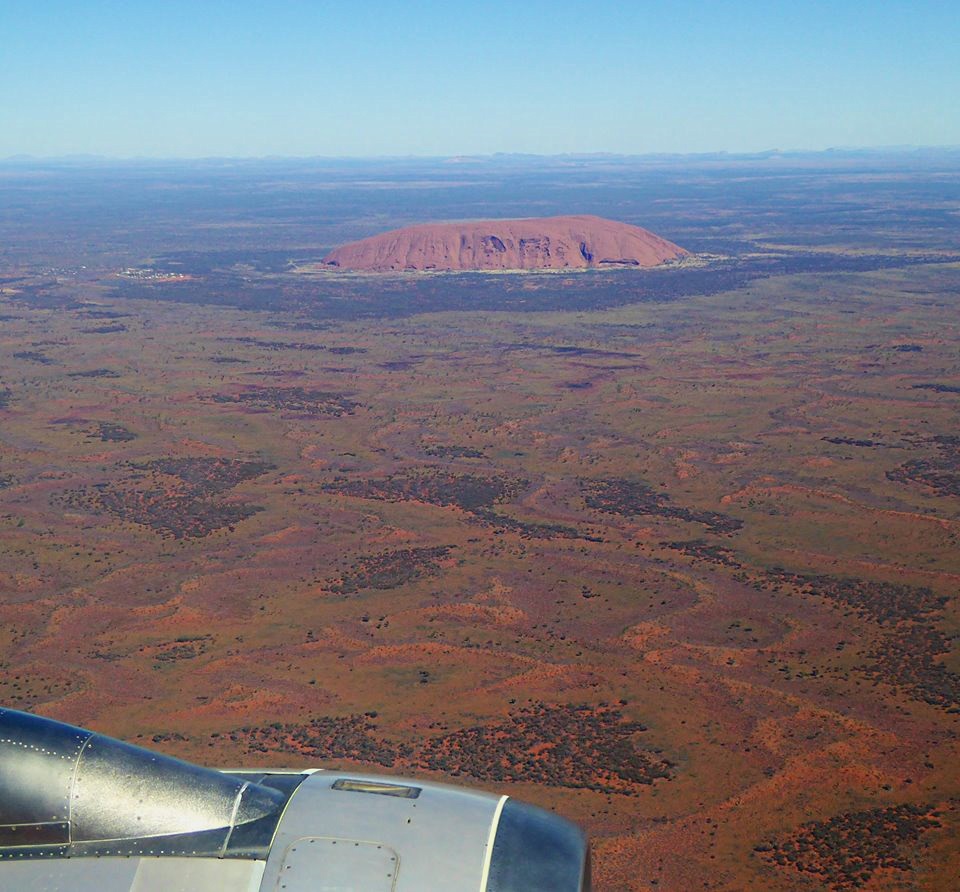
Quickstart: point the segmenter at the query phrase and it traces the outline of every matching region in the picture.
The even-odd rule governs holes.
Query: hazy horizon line
[[[530,152],[468,152],[425,154],[414,153],[365,155],[295,154],[232,155],[228,154],[189,155],[116,155],[87,152],[76,152],[56,154],[15,153],[0,158],[0,164],[36,162],[104,162],[127,163],[160,162],[168,163],[213,162],[328,161],[479,161],[503,159],[693,159],[727,158],[757,159],[781,156],[850,155],[863,154],[908,154],[920,152],[960,152],[960,145],[898,144],[893,145],[833,146],[823,149],[787,149],[773,148],[751,151],[740,151],[721,149],[696,152],[622,152],[607,151],[542,153]]]

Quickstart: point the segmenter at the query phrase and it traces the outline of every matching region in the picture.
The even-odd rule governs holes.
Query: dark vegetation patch
[[[442,547],[399,549],[361,558],[349,567],[336,582],[325,586],[328,590],[337,594],[350,594],[366,589],[377,589],[384,590],[396,588],[412,580],[439,572],[437,560],[446,556],[451,548]]]
[[[130,318],[133,314],[110,310],[103,310],[91,309],[83,312],[82,315],[88,318],[99,319],[109,319],[114,320],[124,318]]]
[[[907,343],[897,344],[892,346],[892,349],[898,352],[923,352],[923,347],[922,345]]]
[[[934,494],[941,497],[950,496],[956,497],[960,495],[960,467],[935,460],[912,460],[885,474],[890,481],[908,484],[918,484],[930,488]]]
[[[144,464],[132,465],[136,470],[173,476],[189,486],[199,497],[225,491],[246,481],[254,479],[270,470],[274,470],[275,466],[269,463],[222,458],[196,457],[194,458],[162,458]]]
[[[928,390],[938,393],[960,394],[960,385],[948,385],[940,383],[921,383],[912,385],[912,389]]]
[[[0,387],[0,410],[8,408],[13,397],[12,391],[6,388]]]
[[[647,729],[638,722],[626,721],[618,709],[580,705],[548,705],[539,703],[512,714],[504,723],[471,727],[423,741],[415,756],[415,766],[455,776],[467,775],[479,780],[528,782],[560,787],[589,789],[596,792],[632,794],[638,785],[649,785],[658,779],[671,777],[671,764],[638,745],[637,736]]]
[[[328,348],[322,345],[266,340],[253,337],[238,337],[234,338],[219,338],[220,341],[230,341],[258,347],[272,351],[282,350],[286,349],[300,351],[324,351]]]
[[[216,403],[231,404],[238,404],[261,410],[277,410],[293,412],[306,417],[337,417],[352,413],[360,404],[341,393],[298,387],[253,387],[238,395],[216,394],[212,398]]]
[[[114,370],[106,368],[95,369],[68,373],[68,377],[73,378],[117,378],[121,377],[120,373]]]
[[[910,460],[885,474],[888,480],[905,484],[919,484],[930,488],[936,496],[960,496],[960,436],[951,436],[943,435],[933,437],[929,441],[938,448],[939,454],[937,458]]]
[[[161,732],[151,736],[151,740],[154,744],[174,742],[185,742],[189,740],[188,737],[178,732]]]
[[[350,346],[331,346],[297,342],[292,342],[269,340],[252,337],[236,337],[234,338],[221,338],[217,340],[236,342],[272,351],[284,350],[328,352],[333,355],[350,355],[368,352],[366,348]]]
[[[41,352],[37,351],[17,351],[12,354],[13,358],[19,359],[46,365],[54,364],[55,361]]]
[[[212,496],[222,493],[273,468],[267,463],[218,458],[166,458],[139,465],[128,464],[121,479],[65,491],[58,500],[68,508],[105,515],[149,527],[168,538],[200,538],[222,528],[228,528],[262,510],[260,506],[214,500]]]
[[[656,491],[646,483],[626,479],[615,478],[609,479],[580,481],[587,506],[595,510],[625,516],[645,515],[704,524],[713,533],[732,533],[742,528],[743,524],[740,520],[718,512],[692,509],[673,505],[667,495]]]
[[[123,521],[147,526],[163,535],[179,539],[204,537],[217,530],[232,526],[264,509],[258,506],[202,500],[183,494],[156,489],[146,490],[132,490],[105,483],[102,489],[84,489],[68,492],[64,497],[64,504],[74,509],[113,516]]]
[[[140,647],[139,652],[149,654],[155,662],[154,668],[160,668],[160,665],[195,659],[208,651],[209,646],[213,641],[213,636],[209,634],[193,636],[181,636],[172,641],[157,645]]]
[[[419,359],[408,359],[406,360],[401,360],[387,361],[379,364],[379,367],[389,371],[402,371],[407,370],[419,364],[421,360]]]
[[[304,281],[296,276],[282,276],[271,281],[254,279],[229,270],[213,270],[199,278],[175,283],[126,281],[118,283],[112,294],[121,298],[219,305],[252,310],[300,313],[319,320],[352,320],[366,318],[399,318],[426,312],[449,311],[553,311],[598,309],[639,302],[661,302],[695,294],[711,294],[732,290],[768,273],[758,270],[754,272],[729,264],[712,269],[678,269],[668,271],[600,271],[572,276],[516,274],[491,276],[481,273],[459,273],[455,275],[364,277],[360,279],[332,276],[324,280],[322,291],[318,291],[315,281]]]
[[[846,437],[822,437],[821,440],[836,445],[847,445],[866,448],[880,446],[886,445],[880,442],[868,439],[862,439]]]
[[[305,321],[301,320],[288,325],[289,328],[296,331],[322,331],[329,330],[331,327],[330,323],[325,323],[310,321]]]
[[[949,599],[936,594],[932,589],[897,583],[870,581],[854,578],[795,574],[775,569],[768,574],[774,580],[795,586],[804,592],[829,599],[881,625],[882,633],[876,646],[868,655],[872,663],[856,667],[869,677],[898,687],[920,700],[953,713],[960,712],[960,675],[949,670],[943,662],[955,637],[946,635],[937,628],[936,623],[941,619]]]
[[[106,422],[100,422],[93,431],[88,434],[90,439],[98,439],[104,442],[128,442],[137,439],[137,435],[122,425],[116,423]]]
[[[517,533],[523,538],[539,538],[544,539],[557,538],[578,538],[590,541],[604,541],[600,538],[583,534],[574,527],[558,524],[531,522],[508,516],[492,510],[486,509],[472,512],[478,519],[501,530],[507,530]]]
[[[955,635],[949,636],[927,624],[910,624],[888,634],[868,656],[873,660],[872,665],[858,667],[869,677],[898,687],[908,692],[915,698],[953,714],[960,714],[960,675],[948,669],[942,660],[949,654]]]
[[[175,662],[193,659],[205,651],[189,644],[183,644],[181,645],[176,645],[166,650],[154,654],[153,658],[158,664]]]
[[[638,736],[647,729],[639,723],[625,720],[620,710],[606,706],[533,704],[514,713],[503,722],[467,728],[425,739],[411,746],[380,738],[374,720],[377,714],[320,717],[303,724],[277,722],[210,736],[244,744],[248,754],[282,752],[320,759],[347,759],[410,771],[431,770],[455,777],[468,776],[483,781],[515,781],[636,796],[639,788],[672,776],[673,765],[659,756],[659,751],[639,745]]]
[[[525,480],[500,476],[484,476],[436,470],[412,474],[398,474],[378,479],[351,479],[339,477],[321,487],[325,491],[361,498],[391,501],[406,501],[415,500],[442,506],[453,506],[472,513],[477,513],[490,508],[496,503],[515,498],[527,484]]]
[[[480,273],[421,276],[345,277],[330,275],[319,291],[315,280],[303,280],[297,275],[283,275],[296,260],[287,251],[197,252],[170,254],[157,263],[157,271],[186,273],[196,278],[172,283],[125,280],[116,284],[113,294],[122,298],[228,306],[261,311],[293,312],[316,319],[395,318],[436,311],[559,311],[601,309],[643,302],[668,302],[695,295],[710,295],[738,289],[758,279],[798,273],[860,272],[956,261],[957,256],[943,255],[864,254],[848,255],[825,252],[761,253],[748,244],[750,256],[714,261],[710,265],[652,270],[599,270],[574,274],[511,274],[491,276]],[[282,273],[267,280],[233,268],[239,262],[260,272]]]
[[[83,689],[85,682],[75,674],[64,674],[61,678],[54,674],[46,675],[32,667],[30,671],[18,671],[10,668],[4,662],[0,667],[0,702],[21,709],[30,710],[37,705],[62,698],[69,694]]]
[[[924,621],[934,619],[940,615],[948,600],[945,596],[940,596],[928,587],[920,587],[899,583],[871,581],[857,578],[791,573],[775,567],[768,575],[774,580],[792,585],[809,594],[828,599],[854,609],[863,616],[882,624],[909,621]]]
[[[211,634],[178,636],[174,639],[153,644],[145,644],[138,647],[136,653],[152,658],[154,662],[153,669],[160,669],[163,665],[194,659],[206,653],[214,640]],[[97,648],[89,652],[87,657],[107,662],[114,662],[129,658],[133,652],[127,649],[105,650]]]
[[[409,747],[388,742],[377,736],[372,715],[351,715],[342,717],[320,717],[303,724],[275,722],[267,725],[242,728],[224,735],[214,734],[213,738],[223,736],[234,742],[245,744],[247,754],[282,752],[315,759],[346,759],[389,767],[411,752]]]
[[[219,356],[209,358],[211,362],[219,364],[249,364],[249,360],[236,357]]]
[[[26,305],[33,309],[70,310],[78,310],[84,308],[85,304],[74,297],[70,290],[54,282],[38,282],[18,285],[16,296],[11,296],[11,300],[17,304]]]
[[[557,345],[527,341],[507,343],[499,343],[494,346],[506,350],[531,350],[541,352],[548,352],[557,355],[575,357],[597,357],[638,360],[642,358],[639,353],[631,352],[626,352],[584,347],[573,345]]]
[[[91,327],[87,329],[80,329],[81,333],[103,334],[123,332],[127,331],[126,325],[118,324]]]
[[[157,654],[153,657],[158,663],[169,662],[174,662],[187,659],[192,659],[198,656],[200,652],[193,647],[188,645],[179,645]]]
[[[824,821],[804,823],[789,836],[759,845],[754,850],[763,860],[784,868],[789,868],[825,884],[832,890],[858,889],[866,885],[877,870],[893,870],[905,873],[914,870],[908,852],[915,849],[923,834],[943,826],[931,805],[904,805],[841,814]]]
[[[126,652],[117,650],[107,650],[96,648],[86,654],[87,658],[107,662],[115,662],[124,659],[129,655]]]
[[[677,551],[694,558],[716,564],[739,569],[744,566],[735,557],[733,552],[725,547],[708,543],[704,539],[688,540],[666,541],[659,543],[663,547]]]
[[[16,484],[17,481],[14,475],[10,474],[0,474],[0,490],[10,487]]]
[[[484,458],[485,454],[480,450],[470,447],[458,445],[430,444],[424,450],[426,454],[434,457],[449,458]]]
[[[355,497],[391,501],[407,501],[414,500],[436,505],[457,507],[467,512],[481,522],[502,530],[514,531],[525,538],[575,538],[601,542],[599,538],[585,535],[575,528],[566,525],[531,522],[502,514],[495,510],[496,505],[515,499],[529,484],[527,480],[514,477],[457,473],[436,468],[415,473],[391,475],[381,479],[353,479],[338,477],[322,486],[324,491]]]

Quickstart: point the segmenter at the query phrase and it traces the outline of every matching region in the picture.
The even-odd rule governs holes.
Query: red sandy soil
[[[385,233],[342,246],[326,257],[324,263],[343,269],[380,272],[441,270],[445,271],[591,268],[611,266],[651,267],[688,255],[686,250],[642,228],[590,215],[510,220],[497,220],[417,225]]]

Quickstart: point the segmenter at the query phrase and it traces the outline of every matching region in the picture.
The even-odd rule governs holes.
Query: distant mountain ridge
[[[572,215],[552,217],[422,224],[391,231],[341,246],[324,258],[324,263],[339,269],[376,272],[500,270],[579,269],[613,267],[652,267],[687,256],[689,251],[640,227],[591,215]]]

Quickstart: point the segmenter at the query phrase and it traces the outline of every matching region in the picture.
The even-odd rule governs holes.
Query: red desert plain
[[[960,434],[958,162],[839,158],[660,169],[623,160],[508,169],[509,159],[461,168],[409,161],[361,166],[212,165],[163,167],[6,174],[0,192],[0,703],[88,727],[209,766],[335,767],[448,781],[515,796],[577,821],[589,834],[599,892],[949,892],[960,877]],[[417,219],[487,218],[597,210],[649,225],[692,253],[636,228],[584,216],[419,227],[349,243]]]

